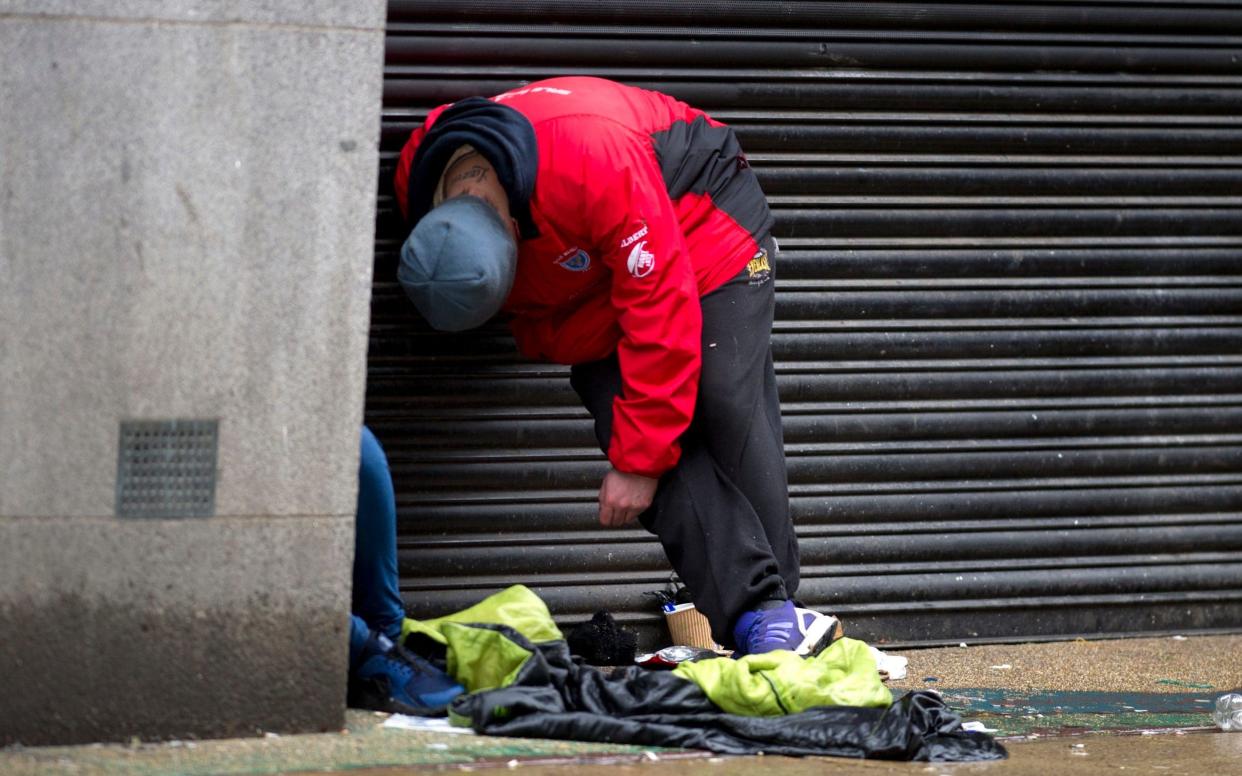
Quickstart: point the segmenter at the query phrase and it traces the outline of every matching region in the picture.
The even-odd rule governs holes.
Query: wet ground
[[[964,717],[982,720],[1005,736],[1039,732],[1064,734],[1089,731],[1211,727],[1209,715],[1212,702],[1219,694],[1242,687],[1242,635],[1078,641],[1038,644],[973,646],[903,652],[910,659],[907,678],[890,683],[891,689],[937,689]]]
[[[785,774],[926,774],[987,772],[1012,776],[1027,774],[1149,773],[1154,774],[1242,774],[1242,733],[1216,732],[1209,715],[1210,701],[1223,692],[1242,687],[1242,636],[1189,637],[962,647],[901,651],[909,660],[908,678],[890,683],[896,694],[908,689],[937,689],[967,720],[976,720],[997,731],[1012,755],[1008,762],[969,764],[884,763],[821,758],[715,757],[702,753],[526,739],[499,739],[457,733],[392,730],[381,727],[385,716],[351,711],[347,729],[337,733],[191,742],[141,743],[0,750],[0,774],[244,774],[343,771],[372,774],[501,769],[553,774],[589,772],[732,776],[757,772]]]
[[[1085,776],[1089,774],[1149,774],[1163,776],[1220,776],[1242,772],[1242,734],[1198,734],[1139,736],[1100,736],[1083,739],[1055,739],[1023,743],[1010,747],[1011,758],[1005,762],[952,764],[894,763],[817,758],[703,758],[695,760],[665,760],[602,764],[526,764],[516,768],[528,775],[605,774],[612,776],[756,776],[757,772],[787,776],[858,774],[862,776],[925,776],[931,774],[1014,776]],[[379,769],[362,771],[367,776],[392,776],[411,772],[407,769]]]
[[[968,687],[992,687],[1019,690],[1064,690],[1180,692],[1242,685],[1242,635],[1107,640],[1081,640],[1040,644],[990,645],[902,651],[909,660],[908,679],[890,684],[895,688]]]

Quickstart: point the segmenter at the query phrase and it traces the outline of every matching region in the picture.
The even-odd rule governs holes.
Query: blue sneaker
[[[439,716],[446,712],[448,704],[458,695],[464,692],[464,688],[445,673],[423,658],[409,652],[378,631],[373,630],[350,672],[346,703],[351,707],[422,716]]]
[[[816,655],[843,634],[842,626],[837,618],[807,609],[796,607],[792,601],[784,601],[777,606],[745,612],[738,620],[734,628],[734,638],[737,646],[733,654],[737,657],[786,649],[804,657]]]

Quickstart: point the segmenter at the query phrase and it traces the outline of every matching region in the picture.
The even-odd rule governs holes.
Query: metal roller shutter
[[[604,531],[595,526],[593,504],[604,463],[562,368],[522,362],[500,326],[459,337],[430,333],[404,298],[393,274],[402,233],[391,196],[392,164],[409,131],[438,103],[559,74],[594,74],[671,93],[734,125],[770,197],[781,244],[774,343],[784,407],[793,507],[804,556],[802,599],[843,616],[852,635],[891,642],[933,642],[1242,627],[1242,36],[1242,10],[1227,2],[1146,3],[590,2],[391,2],[367,418],[389,452],[398,493],[402,591],[414,616],[468,605],[499,586],[521,581],[537,590],[566,624],[607,608],[653,643],[663,628],[645,592],[660,588],[670,573],[659,546],[640,530]]]

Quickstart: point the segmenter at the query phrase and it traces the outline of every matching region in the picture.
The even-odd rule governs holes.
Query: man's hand
[[[611,468],[603,479],[599,494],[599,523],[605,527],[623,527],[634,523],[640,513],[650,506],[659,480],[640,475],[622,472]]]

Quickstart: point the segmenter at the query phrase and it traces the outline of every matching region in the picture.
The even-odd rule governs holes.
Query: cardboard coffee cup
[[[662,607],[673,644],[708,649],[720,652],[724,649],[713,640],[709,623],[706,617],[696,609],[693,603],[677,604],[668,603]]]

